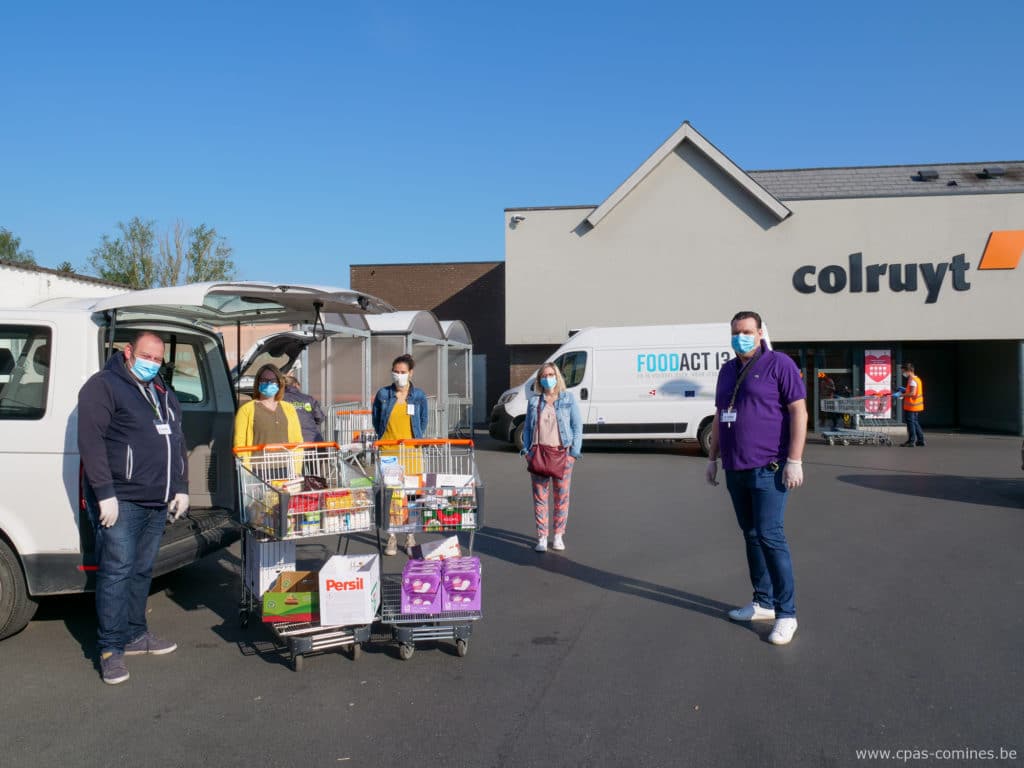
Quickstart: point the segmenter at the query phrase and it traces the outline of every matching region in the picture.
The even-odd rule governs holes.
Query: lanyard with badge
[[[737,414],[735,410],[735,406],[738,393],[742,383],[762,354],[762,350],[759,348],[753,357],[742,369],[738,376],[732,392],[728,407],[720,413],[720,422],[728,424],[729,429],[737,419]]]
[[[147,402],[153,410],[156,417],[154,420],[154,425],[158,434],[167,436],[171,434],[171,428],[169,423],[163,418],[159,405],[159,397],[153,390],[153,385],[149,384],[146,388],[139,384],[139,388]]]

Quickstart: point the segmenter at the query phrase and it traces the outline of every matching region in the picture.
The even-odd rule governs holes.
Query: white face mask
[[[400,388],[404,388],[408,385],[409,381],[409,373],[400,373],[392,372],[392,379],[396,386]]]

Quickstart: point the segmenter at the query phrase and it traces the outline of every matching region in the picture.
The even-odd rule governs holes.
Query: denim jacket
[[[383,436],[397,398],[395,385],[389,385],[379,389],[375,396],[372,408],[372,420],[374,429],[379,439]],[[407,404],[415,406],[415,412],[411,419],[412,430],[414,439],[424,439],[426,432],[429,415],[428,411],[429,407],[426,395],[424,391],[410,384],[407,400]]]
[[[555,413],[562,445],[569,447],[569,454],[574,458],[578,458],[581,454],[582,438],[582,420],[580,410],[575,398],[570,392],[562,391],[555,402]],[[523,434],[523,455],[532,447],[540,407],[547,407],[539,394],[532,394],[529,400]]]

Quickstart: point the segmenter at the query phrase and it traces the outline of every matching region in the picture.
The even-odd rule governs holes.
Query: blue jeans
[[[924,435],[919,422],[919,418],[920,412],[904,411],[904,420],[907,426],[908,438],[908,442],[920,445],[925,443]]]
[[[726,472],[726,484],[732,500],[738,524],[744,536],[750,578],[753,588],[753,601],[763,608],[775,608],[776,618],[795,617],[794,582],[791,557],[784,531],[784,513],[788,492],[782,481],[782,467],[776,471],[766,468]]]
[[[100,653],[108,650],[122,652],[125,645],[137,639],[147,632],[146,607],[152,576],[153,566],[159,549],[167,518],[166,507],[154,508],[119,500],[119,517],[113,526],[104,529],[99,523],[99,510],[94,498],[88,498],[88,510],[95,532],[98,568],[96,580],[96,605],[98,621],[98,642]]]

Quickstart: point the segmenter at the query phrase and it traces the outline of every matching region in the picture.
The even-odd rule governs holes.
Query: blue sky
[[[277,2],[37,2],[4,4],[0,17],[0,224],[13,231],[44,267],[66,260],[81,267],[102,236],[137,214],[167,228],[177,219],[214,226],[230,240],[242,279],[348,285],[348,264],[503,259],[505,207],[599,203],[686,119],[744,169],[1022,159],[1024,65],[1019,46],[1024,7],[1018,0],[828,3],[558,2],[364,2],[360,0]]]

